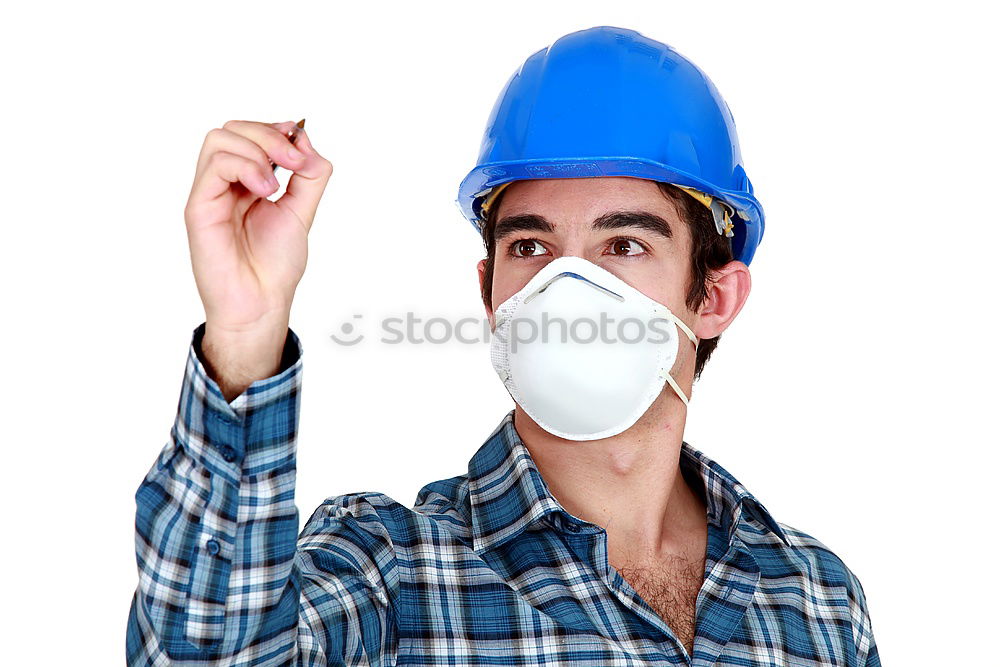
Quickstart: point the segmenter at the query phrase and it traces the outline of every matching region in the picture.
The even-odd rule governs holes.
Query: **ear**
[[[484,258],[477,263],[478,276],[479,280],[480,294],[483,295],[483,290],[485,283],[485,275],[486,259]],[[495,318],[493,309],[487,306],[485,298],[483,298],[483,304],[492,330],[495,329]]]
[[[698,313],[698,318],[693,330],[699,339],[713,338],[721,334],[738,315],[750,293],[751,283],[749,268],[742,262],[734,260],[717,270],[711,272],[707,286],[707,297]]]

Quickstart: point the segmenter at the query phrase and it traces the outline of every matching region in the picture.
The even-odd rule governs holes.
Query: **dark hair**
[[[661,192],[672,202],[679,217],[687,223],[691,239],[690,261],[691,271],[685,302],[689,310],[696,311],[707,298],[707,288],[713,272],[721,268],[734,258],[729,240],[717,232],[711,211],[691,196],[671,184],[657,182]],[[486,258],[482,291],[482,298],[487,307],[492,309],[492,287],[496,247],[494,232],[501,200],[506,192],[502,191],[492,203],[482,226],[482,236],[486,251]],[[707,361],[717,346],[719,336],[699,341],[693,378],[698,379]]]

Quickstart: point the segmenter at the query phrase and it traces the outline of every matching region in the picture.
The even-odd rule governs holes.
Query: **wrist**
[[[216,381],[228,402],[240,394],[255,381],[273,376],[279,371],[288,332],[288,318],[280,318],[258,328],[236,329],[215,326],[207,321],[201,348],[209,375]]]

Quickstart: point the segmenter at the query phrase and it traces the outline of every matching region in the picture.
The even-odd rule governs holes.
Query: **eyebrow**
[[[518,231],[528,231],[553,232],[554,228],[544,217],[534,214],[518,214],[520,215],[506,216],[497,222],[494,231],[494,241],[497,242],[506,237]]]
[[[660,216],[641,210],[639,211],[621,211],[611,212],[598,217],[591,224],[592,230],[610,230],[626,228],[639,228],[662,236],[666,238],[672,238],[672,229],[669,223]],[[494,241],[497,242],[516,231],[537,231],[550,233],[554,231],[553,225],[542,216],[535,214],[521,214],[503,217],[496,224],[494,232]]]
[[[661,235],[666,238],[672,238],[672,229],[669,223],[660,216],[644,211],[622,211],[605,214],[592,221],[592,230],[608,230],[626,228],[637,228]]]

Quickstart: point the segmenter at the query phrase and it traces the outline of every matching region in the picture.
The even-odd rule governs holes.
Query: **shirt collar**
[[[494,548],[537,524],[550,514],[562,512],[571,517],[552,495],[527,449],[514,428],[512,409],[469,461],[468,471],[472,542],[473,549],[478,552]],[[685,442],[682,446],[680,461],[682,469],[703,482],[709,521],[726,528],[730,544],[739,524],[746,520],[745,513],[766,527],[788,545],[786,534],[765,507],[738,481],[717,463]]]

